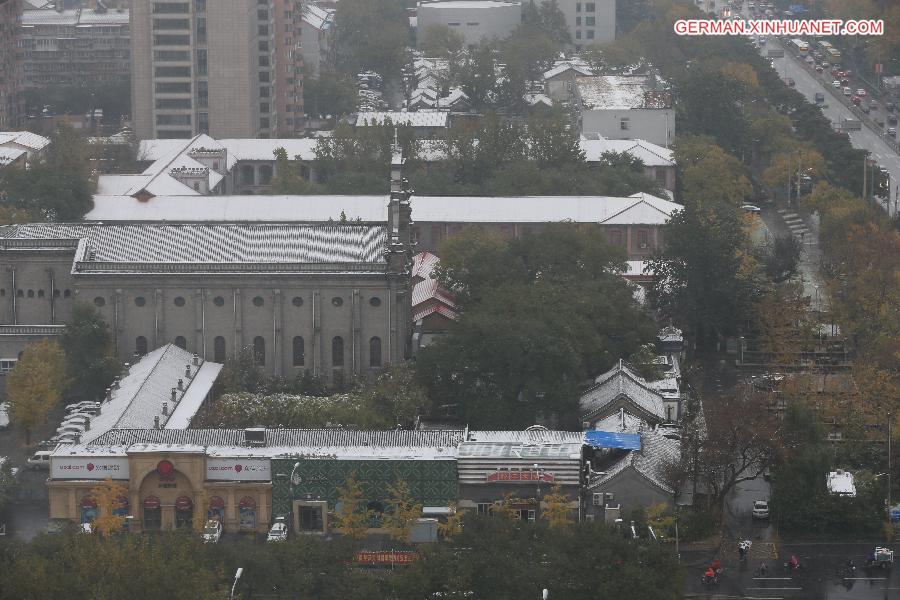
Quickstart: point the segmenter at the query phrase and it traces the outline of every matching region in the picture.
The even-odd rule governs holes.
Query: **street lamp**
[[[235,590],[237,583],[241,576],[243,571],[243,568],[238,567],[236,571],[234,578],[234,582],[232,587],[231,592],[230,598],[233,599],[234,597]]]

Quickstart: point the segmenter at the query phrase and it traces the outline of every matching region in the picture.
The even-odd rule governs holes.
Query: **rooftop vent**
[[[193,365],[198,366],[200,363],[200,359],[198,355],[197,354],[193,354],[192,361],[193,359]]]
[[[178,379],[177,384],[177,389],[180,390],[184,390],[184,383],[183,379]]]
[[[160,429],[160,418],[158,415],[154,417],[154,429]]]
[[[251,446],[265,446],[266,442],[266,432],[265,428],[246,428],[244,431],[244,440],[246,445]]]

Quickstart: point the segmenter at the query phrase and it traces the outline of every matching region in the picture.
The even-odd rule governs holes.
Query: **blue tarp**
[[[641,450],[641,439],[639,434],[635,433],[622,433],[591,430],[585,432],[585,443],[593,447],[602,448],[610,448],[630,450]]]

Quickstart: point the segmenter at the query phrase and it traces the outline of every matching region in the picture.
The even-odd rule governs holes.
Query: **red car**
[[[851,102],[855,105],[859,106],[861,102],[861,98],[859,96],[855,95],[853,97],[852,95]]]
[[[848,77],[847,73],[844,71],[839,71],[838,74],[839,77],[844,78]]]
[[[819,65],[815,67],[816,72],[819,73],[823,73],[824,70],[822,66],[820,65]]]
[[[787,78],[785,81],[786,85],[787,85],[790,87],[794,87],[795,85],[795,80],[791,78]]]
[[[840,72],[837,68],[833,68],[832,70],[831,68],[831,75],[835,77],[838,77]]]

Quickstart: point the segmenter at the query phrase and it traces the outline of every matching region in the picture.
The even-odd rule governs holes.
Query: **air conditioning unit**
[[[587,421],[583,421],[582,424],[582,428],[586,430],[590,428],[590,422]]]
[[[604,504],[604,494],[602,493],[593,493],[593,503],[592,501],[593,506],[603,506]]]

